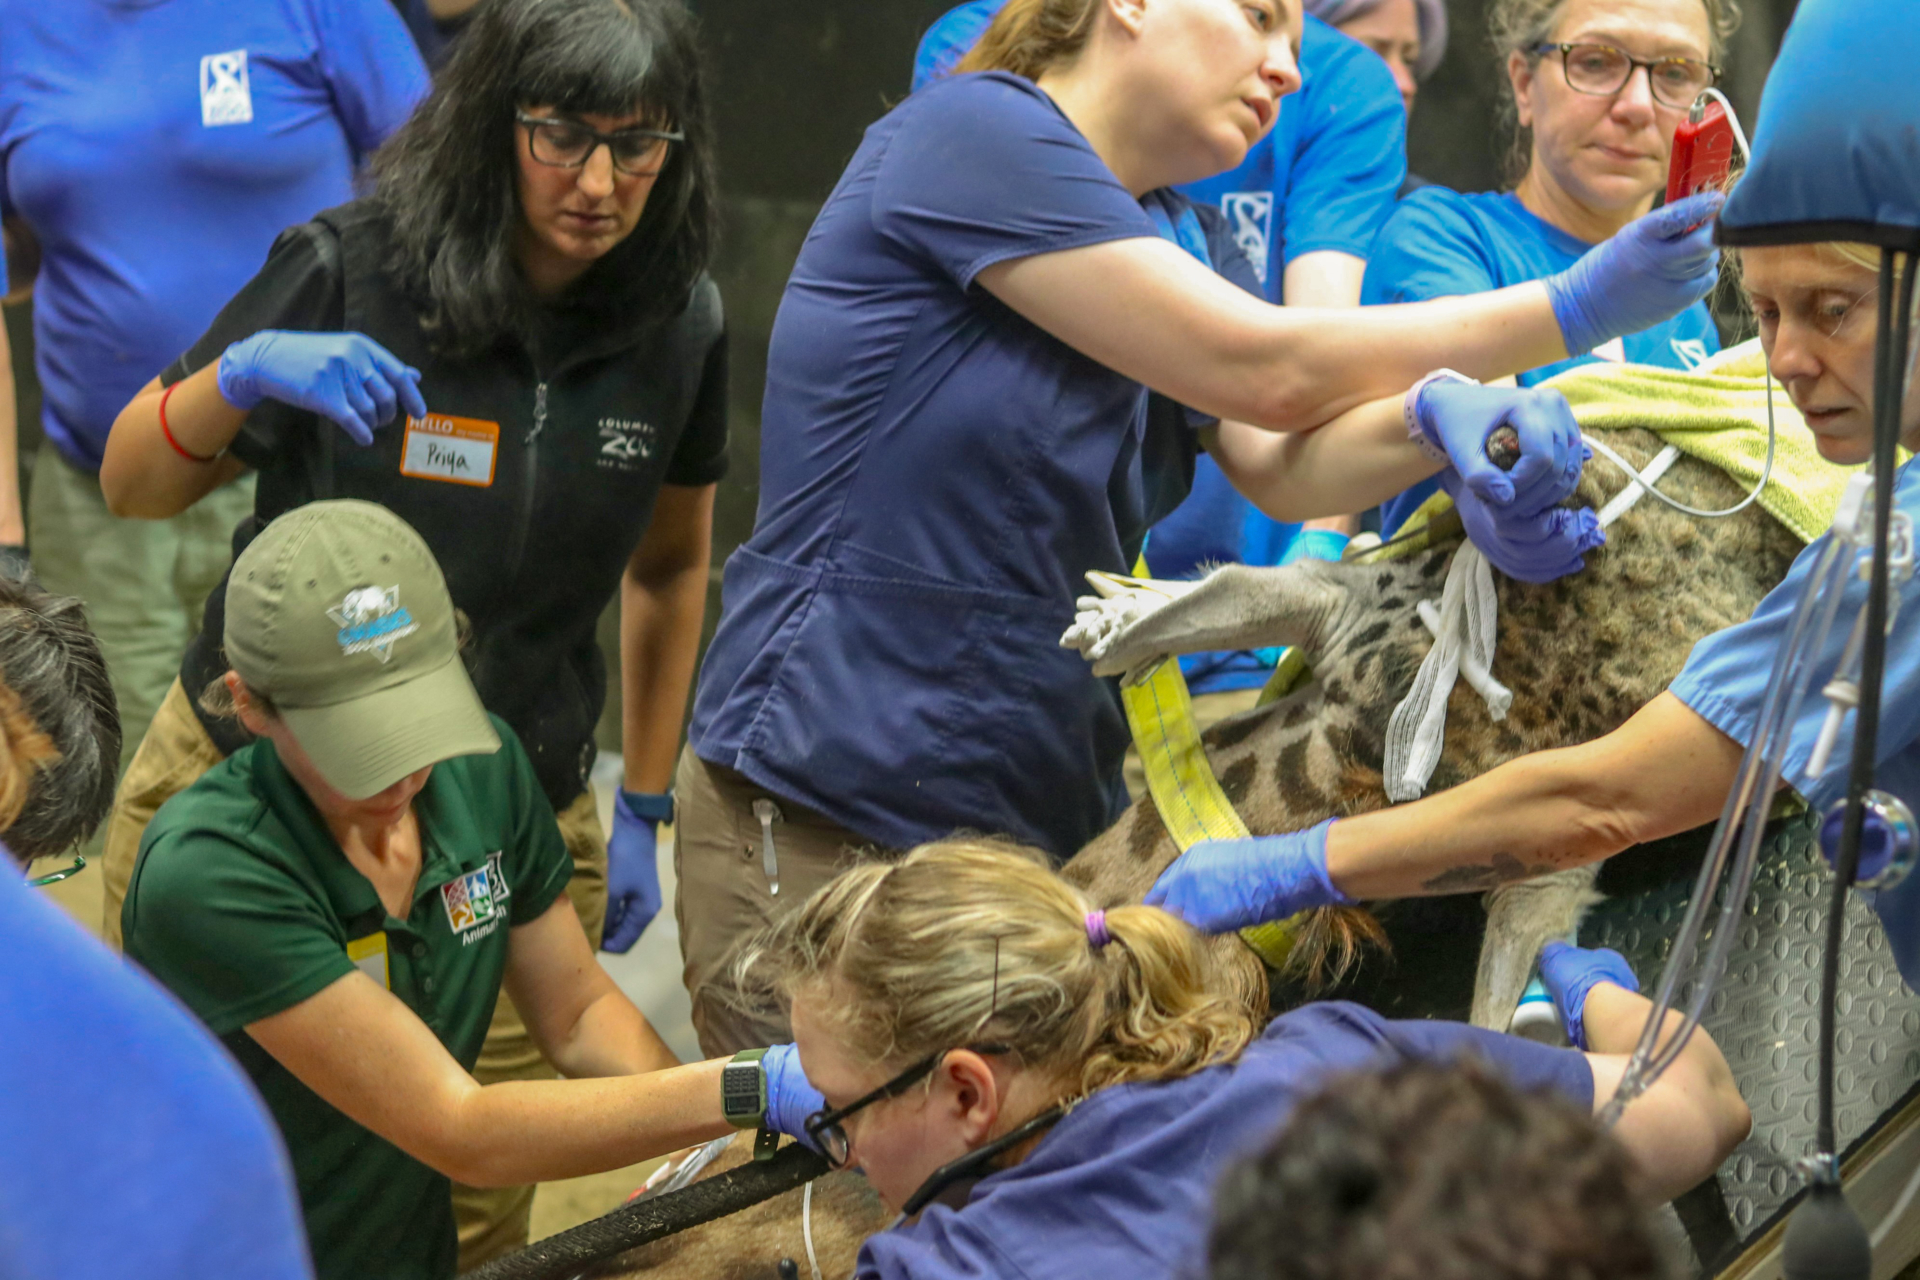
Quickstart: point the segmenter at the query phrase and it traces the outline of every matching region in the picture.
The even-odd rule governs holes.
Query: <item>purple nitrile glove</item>
[[[1531,513],[1567,497],[1585,459],[1579,428],[1564,397],[1556,391],[1476,384],[1439,378],[1421,385],[1412,409],[1420,430],[1430,442],[1444,450],[1454,470],[1477,495],[1490,504],[1517,506]],[[1487,439],[1500,427],[1511,427],[1518,437],[1520,457],[1510,472],[1495,464],[1487,455]],[[1571,463],[1572,483],[1566,481]]]
[[[1571,1044],[1577,1049],[1588,1049],[1583,1020],[1584,1005],[1593,988],[1603,983],[1611,983],[1638,994],[1640,987],[1636,976],[1622,954],[1610,949],[1585,949],[1559,941],[1552,941],[1543,948],[1538,965],[1541,978],[1554,1000]]]
[[[663,905],[657,862],[657,824],[661,819],[659,806],[670,806],[670,798],[618,790],[614,804],[614,829],[608,841],[607,904],[601,949],[617,955],[628,952]]]
[[[1584,568],[1584,554],[1605,544],[1606,534],[1593,510],[1558,507],[1530,508],[1519,505],[1499,506],[1484,501],[1449,468],[1438,477],[1443,489],[1453,498],[1468,536],[1495,569],[1519,581],[1542,585]],[[1573,455],[1562,488],[1571,493],[1587,453],[1584,446]]]
[[[1569,354],[1584,355],[1607,341],[1645,330],[1675,315],[1708,294],[1718,279],[1719,255],[1713,241],[1713,221],[1725,200],[1723,192],[1701,193],[1651,211],[1590,250],[1567,269],[1544,279]]]
[[[810,1148],[818,1150],[806,1129],[806,1121],[816,1114],[827,1109],[824,1096],[806,1080],[796,1045],[781,1044],[770,1047],[762,1059],[768,1090],[768,1108],[765,1121],[769,1128],[794,1138]]]
[[[360,333],[264,330],[228,347],[219,359],[216,376],[220,395],[236,409],[250,410],[267,397],[282,401],[331,420],[361,447],[371,445],[374,429],[392,420],[402,408],[413,417],[425,417],[427,410],[419,389],[420,372],[404,363],[374,340]]]
[[[1219,933],[1286,918],[1309,908],[1349,904],[1353,901],[1332,884],[1327,868],[1327,832],[1335,820],[1329,819],[1307,830],[1280,835],[1197,842],[1164,871],[1145,897],[1145,905],[1161,907],[1203,932]]]

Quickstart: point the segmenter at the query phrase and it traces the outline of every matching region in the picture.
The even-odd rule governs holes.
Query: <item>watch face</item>
[[[761,1067],[756,1063],[729,1064],[722,1071],[722,1091],[723,1113],[729,1116],[756,1115],[761,1109]]]

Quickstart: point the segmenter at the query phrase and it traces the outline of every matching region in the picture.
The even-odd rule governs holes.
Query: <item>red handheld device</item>
[[[1666,202],[1670,204],[1703,191],[1722,189],[1730,171],[1734,149],[1734,126],[1720,102],[1708,100],[1703,111],[1698,105],[1677,128],[1673,139]]]

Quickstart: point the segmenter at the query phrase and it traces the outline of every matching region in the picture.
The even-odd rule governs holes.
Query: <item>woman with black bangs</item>
[[[235,555],[276,515],[320,498],[378,501],[419,530],[444,568],[454,604],[471,620],[470,668],[483,702],[521,737],[575,860],[571,895],[589,937],[618,952],[630,947],[660,905],[653,830],[662,817],[705,604],[713,488],[726,469],[725,344],[720,299],[705,270],[715,230],[712,148],[691,18],[677,0],[498,0],[480,9],[425,103],[374,159],[375,192],[283,233],[263,267],[190,351],[147,385],[115,421],[101,479],[115,513],[157,518],[182,510],[248,467],[259,472],[256,514],[235,533]],[[195,705],[222,672],[223,586],[119,792],[107,842],[108,928],[115,938],[142,831],[158,806],[249,740],[237,725]],[[625,777],[610,841],[603,837],[587,782],[606,674],[595,641],[596,621],[617,588],[621,598]],[[525,1238],[531,1187],[462,1214],[467,1264]],[[475,1073],[482,1082],[552,1074],[504,1004]]]

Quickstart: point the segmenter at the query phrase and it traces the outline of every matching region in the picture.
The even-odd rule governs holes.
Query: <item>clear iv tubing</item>
[[[1653,1008],[1615,1094],[1599,1116],[1602,1126],[1614,1125],[1627,1105],[1646,1091],[1682,1051],[1699,1022],[1726,961],[1750,889],[1769,810],[1781,776],[1788,724],[1808,693],[1814,656],[1825,648],[1857,551],[1856,530],[1837,530],[1808,577],[1785,641],[1775,659],[1756,737],[1745,754],[1698,877],[1692,899],[1654,997]],[[1705,962],[1697,969],[1695,989],[1681,1025],[1669,1036],[1662,1036],[1667,1013],[1674,1007],[1678,987],[1697,950],[1728,855],[1736,845],[1724,901]]]

